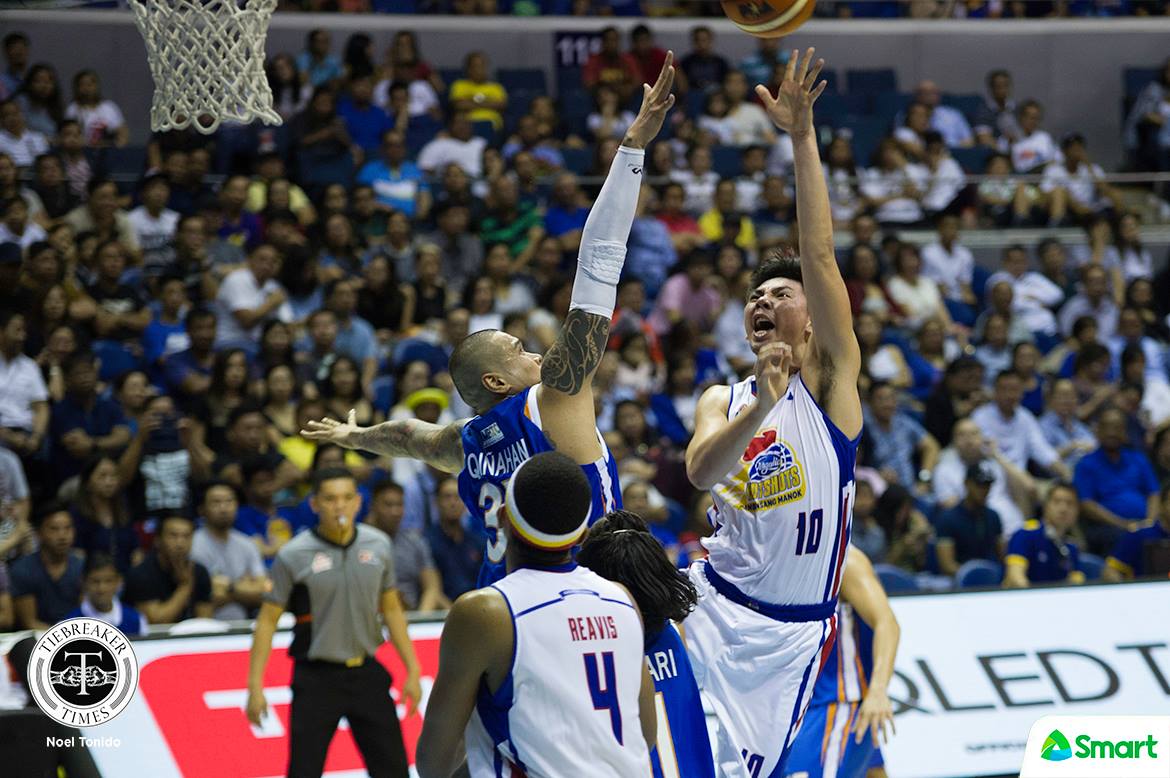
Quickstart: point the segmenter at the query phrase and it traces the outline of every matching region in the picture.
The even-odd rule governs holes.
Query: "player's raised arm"
[[[351,410],[345,423],[327,417],[319,421],[309,421],[306,429],[301,430],[301,435],[307,439],[335,444],[348,449],[362,450],[391,457],[408,457],[422,461],[444,472],[457,473],[462,469],[463,452],[460,434],[466,420],[461,420],[445,425],[437,425],[414,419],[390,421],[367,427],[358,427],[355,411]]]
[[[891,735],[894,730],[893,708],[888,695],[888,686],[893,674],[895,658],[900,637],[900,627],[890,606],[888,598],[867,556],[856,548],[850,548],[843,576],[840,595],[873,630],[873,669],[866,694],[859,709],[855,727],[855,738],[859,743],[869,728],[876,748],[889,738],[885,729],[888,723]]]
[[[512,618],[502,595],[491,589],[480,589],[461,596],[453,605],[446,619],[440,645],[439,670],[428,701],[423,729],[418,742],[416,765],[420,778],[449,778],[465,750],[461,747],[466,726],[474,709],[481,684],[487,682],[489,689],[499,688],[511,664],[512,644]]]
[[[813,119],[813,104],[824,90],[827,82],[816,82],[825,61],[819,59],[813,64],[814,49],[809,48],[802,57],[794,50],[776,99],[765,86],[757,86],[756,91],[772,121],[791,136],[793,143],[800,259],[804,290],[812,329],[812,360],[801,368],[813,393],[832,387],[830,396],[816,398],[828,407],[830,416],[847,435],[855,434],[861,427],[860,404],[855,387],[860,368],[860,350],[854,335],[848,294],[835,257],[830,203],[821,163]]]
[[[559,449],[583,465],[594,461],[601,455],[595,432],[594,406],[590,383],[604,352],[616,299],[616,294],[641,186],[646,145],[657,135],[675,98],[671,93],[674,79],[673,54],[669,52],[654,86],[644,84],[641,109],[626,133],[584,227],[569,312],[555,342],[543,358],[539,402],[546,431]]]

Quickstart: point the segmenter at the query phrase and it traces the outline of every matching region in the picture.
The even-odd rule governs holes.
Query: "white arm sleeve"
[[[577,269],[573,286],[570,307],[610,318],[616,304],[616,290],[624,262],[627,242],[634,218],[642,180],[644,150],[620,146],[599,195],[590,212],[583,229]]]

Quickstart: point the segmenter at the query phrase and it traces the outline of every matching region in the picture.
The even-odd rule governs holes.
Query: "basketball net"
[[[258,119],[268,124],[282,124],[281,116],[273,109],[271,92],[264,69],[266,33],[278,0],[244,0],[242,7],[234,0],[129,0],[136,23],[146,43],[150,68],[155,85],[151,114],[151,126],[154,131],[180,130],[190,126],[204,134],[212,134],[224,120],[246,124]]]

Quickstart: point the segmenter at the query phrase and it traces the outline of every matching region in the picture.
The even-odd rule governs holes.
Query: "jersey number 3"
[[[614,735],[619,745],[623,745],[621,713],[619,705],[614,655],[613,651],[601,653],[601,662],[604,675],[604,688],[598,665],[598,653],[583,654],[586,678],[595,710],[608,710]]]
[[[507,539],[500,526],[500,514],[504,506],[504,499],[499,487],[492,483],[486,481],[481,488],[478,500],[479,507],[483,513],[485,525],[489,538],[487,549],[487,556],[489,561],[494,564],[498,564],[503,561],[507,545]]]

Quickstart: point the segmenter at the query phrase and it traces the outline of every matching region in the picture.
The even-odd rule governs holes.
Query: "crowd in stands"
[[[591,200],[567,160],[587,158],[587,174],[605,174],[643,82],[665,55],[642,26],[627,51],[614,29],[582,72],[591,110],[574,115],[546,94],[506,89],[483,53],[469,53],[459,77],[446,80],[404,30],[380,64],[367,35],[354,34],[337,57],[329,31],[313,30],[303,52],[274,54],[268,70],[283,128],[225,126],[211,138],[191,131],[152,135],[132,179],[110,180],[138,121],[104,97],[95,71],[74,74],[69,103],[57,72],[20,32],[5,37],[0,114],[0,627],[45,627],[73,612],[102,613],[131,631],[190,617],[243,618],[255,612],[276,550],[316,520],[305,495],[315,470],[348,466],[363,483],[360,517],[393,537],[399,588],[408,609],[440,610],[474,584],[484,549],[451,477],[411,460],[379,458],[312,442],[297,435],[309,420],[355,412],[360,425],[415,418],[439,423],[469,416],[445,369],[452,346],[471,331],[500,327],[541,353],[551,345],[568,305],[575,255]],[[964,113],[923,81],[859,166],[855,134],[826,134],[824,154],[835,219],[848,239],[840,254],[864,360],[865,429],[855,508],[855,542],[877,562],[909,572],[952,576],[974,559],[1006,564],[1006,584],[1141,575],[1149,542],[1170,537],[1170,376],[1167,371],[1170,280],[1120,193],[1103,182],[1082,137],[1045,131],[1041,105],[1012,97],[1010,73],[993,71],[987,98]],[[704,27],[679,62],[680,104],[664,137],[650,149],[609,346],[595,379],[598,424],[618,461],[626,507],[644,516],[678,563],[701,556],[710,499],[689,486],[682,461],[700,392],[753,369],[741,321],[750,270],[768,250],[795,243],[790,143],[771,127],[748,87],[775,81],[783,55],[768,43],[741,64],[722,59]],[[994,269],[979,266],[962,240],[962,227],[1026,224],[1083,226],[1086,244],[1008,245]],[[953,153],[982,149],[1002,181],[965,186]],[[1138,128],[1166,109],[1167,67],[1138,100]],[[898,236],[907,227],[930,228],[937,236],[922,248]],[[1039,185],[1013,184],[1011,171],[1043,171]]]

